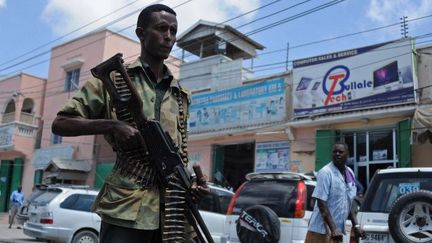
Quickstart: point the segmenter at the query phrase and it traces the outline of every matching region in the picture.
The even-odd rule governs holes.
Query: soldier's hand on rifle
[[[207,184],[207,180],[202,171],[200,165],[196,164],[192,166],[195,173],[195,175],[192,179],[192,185],[191,190],[192,198],[195,203],[197,203],[208,194],[209,194],[210,190],[210,189]]]
[[[139,131],[139,130],[125,122],[121,121],[117,121],[116,125],[115,125],[113,130],[112,133],[117,143],[121,148],[125,148],[132,149],[145,147],[145,142]]]
[[[207,184],[207,182],[205,178],[198,180],[197,177],[193,177],[192,181],[192,185],[191,189],[192,199],[194,202],[195,203],[197,203],[207,195],[210,193],[210,189]]]

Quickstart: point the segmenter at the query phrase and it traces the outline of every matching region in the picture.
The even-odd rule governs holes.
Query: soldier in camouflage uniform
[[[130,156],[125,151],[139,150],[144,142],[138,130],[124,121],[117,119],[115,110],[109,97],[100,80],[93,78],[86,83],[81,89],[58,113],[52,125],[53,133],[63,136],[71,136],[103,134],[109,143],[115,148],[117,155],[117,160],[111,174],[107,177],[94,205],[94,209],[102,218],[100,237],[101,242],[161,242],[160,218],[161,192],[148,158],[144,156]],[[174,142],[179,148],[183,148],[186,142],[180,128],[184,126],[186,117],[182,122],[180,114],[183,109],[186,115],[190,96],[188,92],[181,88],[163,62],[168,56],[176,40],[177,25],[176,14],[172,9],[164,5],[156,4],[146,8],[139,14],[136,32],[141,44],[141,55],[135,62],[125,66],[142,100],[144,113],[147,118],[159,120],[163,129],[168,132]],[[201,199],[208,192],[207,188],[194,184],[192,194]],[[134,168],[137,163],[141,163],[140,175],[134,174]]]

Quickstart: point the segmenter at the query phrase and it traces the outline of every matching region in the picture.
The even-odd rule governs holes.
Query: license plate
[[[387,233],[366,233],[366,238],[362,241],[365,243],[388,243],[388,238],[389,238]]]

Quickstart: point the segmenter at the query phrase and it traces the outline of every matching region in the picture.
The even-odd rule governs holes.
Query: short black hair
[[[337,141],[337,142],[333,144],[333,148],[334,148],[338,145],[340,145],[344,146],[345,150],[348,151],[349,151],[349,147],[348,146],[345,142],[341,141]]]
[[[169,7],[165,5],[161,4],[153,4],[155,5],[151,5],[143,9],[139,15],[137,22],[137,27],[140,27],[145,28],[147,23],[150,21],[151,14],[154,12],[158,12],[163,11],[173,14],[175,16],[177,16],[175,11]]]

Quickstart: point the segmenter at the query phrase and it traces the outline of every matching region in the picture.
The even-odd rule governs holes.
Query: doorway
[[[254,171],[254,165],[255,143],[249,143],[226,145],[215,145],[213,151],[213,173],[214,183],[221,185],[225,187],[231,188],[235,191],[245,180],[245,175],[249,173]]]

